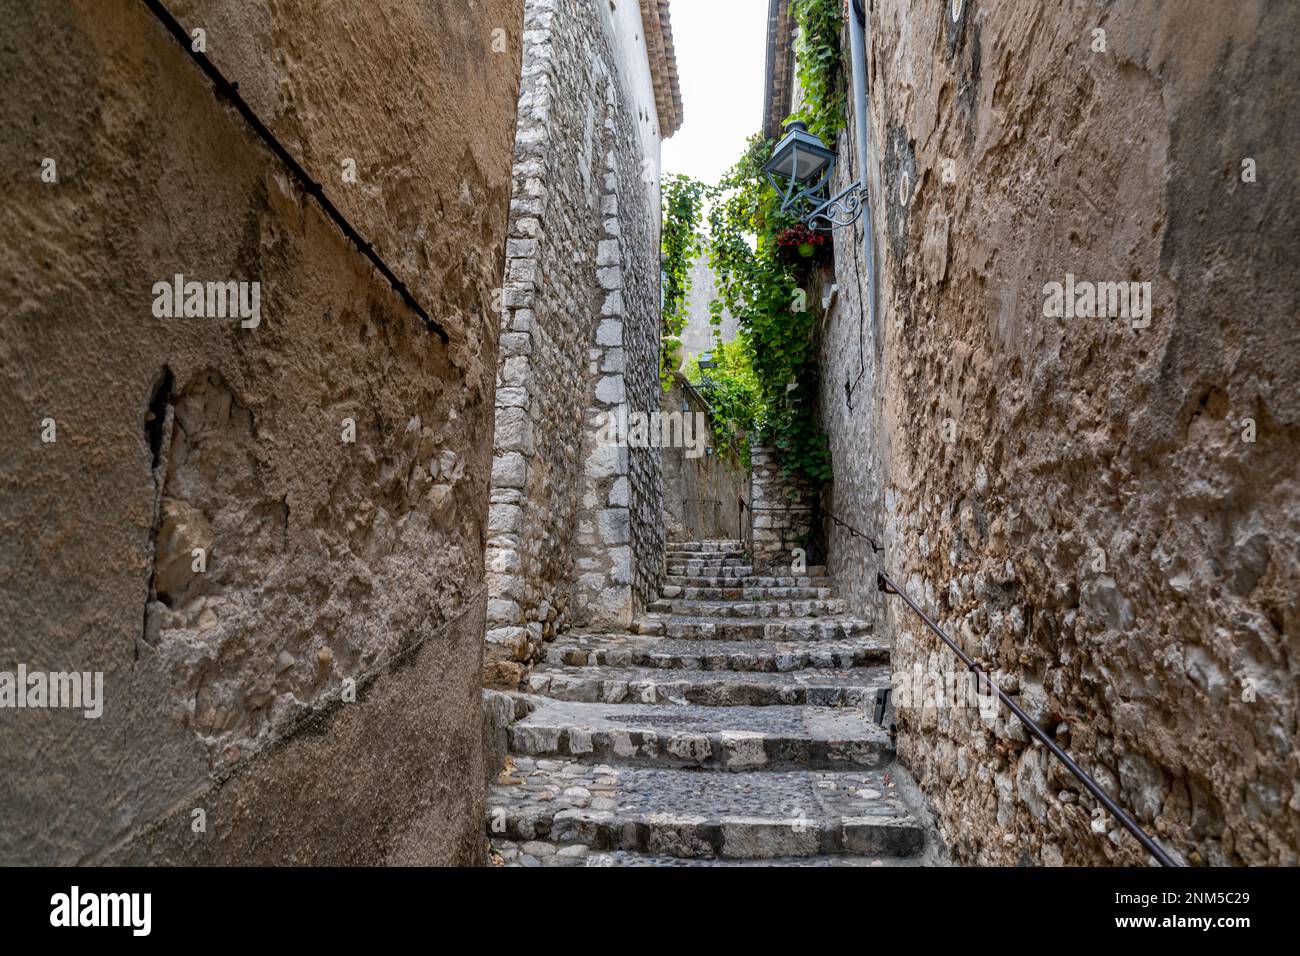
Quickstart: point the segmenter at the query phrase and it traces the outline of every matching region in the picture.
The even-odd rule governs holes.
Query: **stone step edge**
[[[725,641],[702,641],[696,643],[716,645],[716,650],[711,648],[697,651],[656,651],[650,643],[644,648],[629,647],[589,648],[566,642],[561,637],[547,647],[542,663],[548,666],[578,669],[589,667],[638,667],[652,670],[742,674],[763,673],[798,673],[811,670],[841,671],[889,664],[891,650],[885,643],[844,648],[829,652],[817,659],[816,642],[791,642],[808,645],[809,649],[773,651],[749,651],[727,648]]]
[[[689,814],[689,808],[678,814],[636,811],[598,811],[574,808],[554,809],[529,807],[530,814],[516,808],[494,807],[485,816],[488,835],[520,842],[543,840],[564,845],[584,845],[602,851],[662,852],[683,858],[726,859],[758,859],[839,855],[912,856],[923,849],[924,831],[910,813],[904,818],[829,816],[792,818],[731,815],[704,817]]]
[[[828,770],[881,769],[894,761],[894,750],[884,729],[868,737],[846,739],[783,735],[751,731],[716,731],[665,733],[650,729],[595,729],[580,726],[529,724],[526,718],[513,722],[506,733],[510,754],[539,758],[552,757],[626,765],[747,771],[779,769]]]
[[[565,672],[534,670],[527,679],[530,693],[558,701],[574,703],[641,704],[673,703],[707,707],[845,707],[864,709],[874,706],[880,691],[890,685],[888,679],[847,685],[830,683],[803,685],[796,683],[777,684],[744,680],[742,674],[727,680],[728,671],[695,671],[709,676],[707,680],[603,677],[594,675],[584,676],[582,668],[572,668]],[[840,673],[851,674],[853,669],[845,669]]]
[[[533,857],[538,867],[643,868],[714,867],[737,868],[757,867],[790,868],[834,867],[871,868],[923,865],[917,856],[903,857],[884,855],[862,856],[850,854],[841,854],[800,857],[777,857],[753,859],[672,857],[625,850],[611,851],[591,851],[585,844],[556,844],[549,841],[507,841],[493,837],[490,841],[495,850],[517,855],[504,857],[500,867],[526,867],[534,864],[520,862],[523,856],[532,855],[526,848],[545,844],[551,851],[545,857]]]

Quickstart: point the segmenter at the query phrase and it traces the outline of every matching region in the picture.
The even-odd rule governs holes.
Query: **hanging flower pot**
[[[776,238],[778,254],[785,260],[795,262],[812,259],[822,261],[830,249],[828,234],[816,232],[801,223],[781,231]]]

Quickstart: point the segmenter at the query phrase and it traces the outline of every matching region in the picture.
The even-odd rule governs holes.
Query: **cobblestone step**
[[[647,867],[658,868],[673,867],[718,867],[739,868],[746,867],[807,868],[830,867],[892,867],[925,865],[920,857],[828,855],[819,856],[764,858],[740,860],[730,859],[688,859],[627,851],[593,851],[584,844],[555,844],[544,841],[521,842],[494,839],[490,842],[501,858],[501,867]]]
[[[742,673],[726,671],[666,671],[662,669],[634,667],[535,668],[529,678],[529,692],[565,701],[648,704],[666,702],[717,707],[799,705],[869,709],[874,703],[878,691],[890,685],[889,668],[879,666],[838,670],[808,670],[791,673]]]
[[[528,693],[515,695],[516,719],[505,733],[514,764],[503,769],[489,797],[488,832],[502,864],[510,866],[675,866],[692,865],[875,866],[919,862],[925,834],[892,785],[894,751],[889,733],[872,722],[877,695],[890,682],[888,643],[873,635],[871,622],[849,616],[847,602],[837,599],[824,566],[809,567],[806,574],[754,573],[738,542],[700,542],[670,544],[660,598],[624,633],[566,633],[547,648],[545,661],[528,674]]]
[[[635,624],[636,633],[691,640],[713,640],[820,641],[851,640],[869,635],[873,629],[870,622],[852,618],[766,619],[740,618],[709,618],[678,615],[647,615]]]
[[[750,576],[754,567],[750,564],[719,562],[688,562],[670,564],[666,565],[666,573],[668,577],[686,577],[699,576],[733,578],[742,578]]]
[[[752,575],[742,579],[712,575],[685,575],[666,578],[660,594],[667,594],[672,587],[753,588],[788,587],[810,587],[829,588],[833,587],[832,579],[823,575],[819,576],[786,576]]]
[[[724,559],[739,559],[745,557],[746,552],[740,549],[710,550],[668,550],[666,557],[669,563],[685,563],[691,561],[710,561]]]
[[[600,635],[565,634],[547,649],[546,661],[549,665],[641,667],[708,671],[767,672],[788,672],[813,668],[825,670],[885,664],[889,659],[889,646],[877,637],[833,643],[754,641],[696,641],[620,634]]]
[[[738,579],[735,586],[725,587],[682,587],[675,584],[662,586],[661,599],[714,602],[727,601],[807,600],[827,600],[833,597],[832,589],[828,586],[819,587],[809,586],[766,587],[749,585],[745,579]]]
[[[679,551],[706,551],[710,552],[719,550],[738,551],[744,547],[743,542],[733,539],[727,540],[715,540],[680,542],[671,542],[667,544],[666,549],[669,554]]]
[[[797,601],[766,600],[745,602],[741,601],[711,601],[672,599],[653,602],[646,609],[653,613],[666,613],[700,617],[756,618],[791,617],[818,617],[841,616],[849,612],[847,602],[839,599],[816,599]]]
[[[629,851],[686,859],[762,859],[840,855],[912,856],[922,848],[923,832],[905,805],[895,795],[886,773],[800,771],[725,774],[541,760],[519,762],[490,789],[487,802],[488,833],[510,841],[550,842],[559,854],[568,844],[603,851]],[[544,850],[534,845],[532,856]]]
[[[512,753],[523,756],[564,757],[678,768],[713,768],[732,771],[791,768],[814,769],[876,769],[892,760],[893,750],[888,733],[871,721],[869,710],[849,707],[780,707],[578,703],[529,696],[532,712],[510,725],[508,739]]]
[[[671,562],[666,565],[666,583],[684,583],[678,579],[704,577],[725,578],[727,587],[737,583],[729,579],[763,577],[754,573],[754,568],[751,563],[739,564],[724,562]],[[827,578],[826,569],[822,566],[810,566],[802,575],[774,575],[778,577]],[[767,570],[788,570],[778,565]],[[753,582],[745,580],[745,585]]]

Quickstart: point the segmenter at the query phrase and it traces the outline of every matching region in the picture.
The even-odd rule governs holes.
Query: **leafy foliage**
[[[669,254],[669,223],[693,222],[706,200],[709,204],[707,245],[719,292],[709,306],[716,339],[724,310],[736,318],[743,332],[734,343],[718,343],[705,392],[720,421],[714,421],[715,445],[729,448],[735,427],[760,436],[780,452],[786,473],[818,485],[832,477],[828,439],[817,424],[818,364],[815,346],[815,317],[806,294],[811,270],[827,260],[828,244],[809,238],[795,219],[780,212],[780,200],[760,171],[775,144],[755,135],[742,157],[715,188],[668,182],[668,212],[665,219],[665,259]],[[793,0],[792,7],[800,31],[795,56],[804,102],[796,115],[831,149],[845,125],[847,94],[841,73],[842,0]],[[692,249],[673,262],[685,261],[681,283],[668,276],[665,297],[665,336],[675,342],[685,323],[685,294],[672,298],[690,282],[687,272],[700,241],[673,234],[673,249]],[[697,365],[687,375],[699,379]],[[748,443],[741,452],[748,463]]]
[[[762,399],[762,389],[753,367],[753,348],[745,331],[740,331],[731,342],[718,342],[712,352],[716,367],[705,372],[699,369],[697,359],[691,358],[684,370],[685,377],[697,387],[712,409],[711,428],[714,446],[719,452],[735,454],[746,469],[750,466],[748,436],[762,431],[766,424],[766,408]]]
[[[755,419],[761,433],[780,451],[785,470],[817,484],[829,480],[831,473],[828,442],[816,421],[818,363],[814,339],[815,315],[809,307],[806,285],[809,267],[783,261],[776,238],[796,223],[779,211],[779,199],[760,171],[770,154],[773,143],[755,136],[739,162],[725,176],[709,212],[709,259],[718,281],[719,297],[710,304],[712,324],[720,327],[723,310],[734,316],[747,335],[747,346],[763,412]]]
[[[703,247],[699,228],[703,207],[710,191],[706,184],[683,175],[672,175],[665,178],[663,194],[663,222],[661,248],[664,298],[662,314],[662,338],[660,378],[665,389],[669,387],[675,366],[675,354],[681,343],[680,336],[688,317],[687,308],[691,266]]]
[[[796,51],[797,72],[804,99],[802,107],[791,117],[805,121],[810,131],[833,150],[838,133],[845,127],[847,99],[845,87],[841,79],[842,53],[840,43],[840,33],[843,20],[842,0],[793,0],[792,8],[799,30]]]

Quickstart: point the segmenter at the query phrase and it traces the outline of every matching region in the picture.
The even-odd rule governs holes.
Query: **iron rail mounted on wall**
[[[752,519],[752,509],[742,496],[738,496],[738,525],[740,537],[744,549],[752,554],[752,543],[753,539],[752,528],[745,520],[745,512],[749,511]]]
[[[314,180],[275,135],[261,120],[238,92],[238,84],[227,79],[207,56],[194,48],[190,36],[161,0],[143,0],[143,3],[213,84],[215,94],[228,100],[262,142],[278,157],[298,180],[307,194],[313,197],[327,216],[380,273],[407,305],[440,340],[444,346],[449,345],[449,336],[443,326],[429,315],[409,289],[328,197],[320,183]]]
[[[845,522],[829,511],[822,511],[828,517],[829,517],[833,524],[847,531],[851,537],[857,537],[866,540],[874,552],[878,553],[884,550],[882,546],[877,543],[875,539]]]
[[[882,570],[877,573],[877,590],[888,595],[897,595],[961,661],[975,675],[977,692],[982,678],[999,698],[1024,725],[1027,731],[1040,741],[1066,768],[1143,847],[1162,867],[1180,866],[1119,804],[1104,791],[1091,775],[1084,770],[1016,703],[994,683],[991,677],[941,628],[931,619],[911,597],[896,584],[892,577]],[[853,536],[867,540],[875,551],[884,551],[873,538],[827,512],[836,525],[845,529]]]

